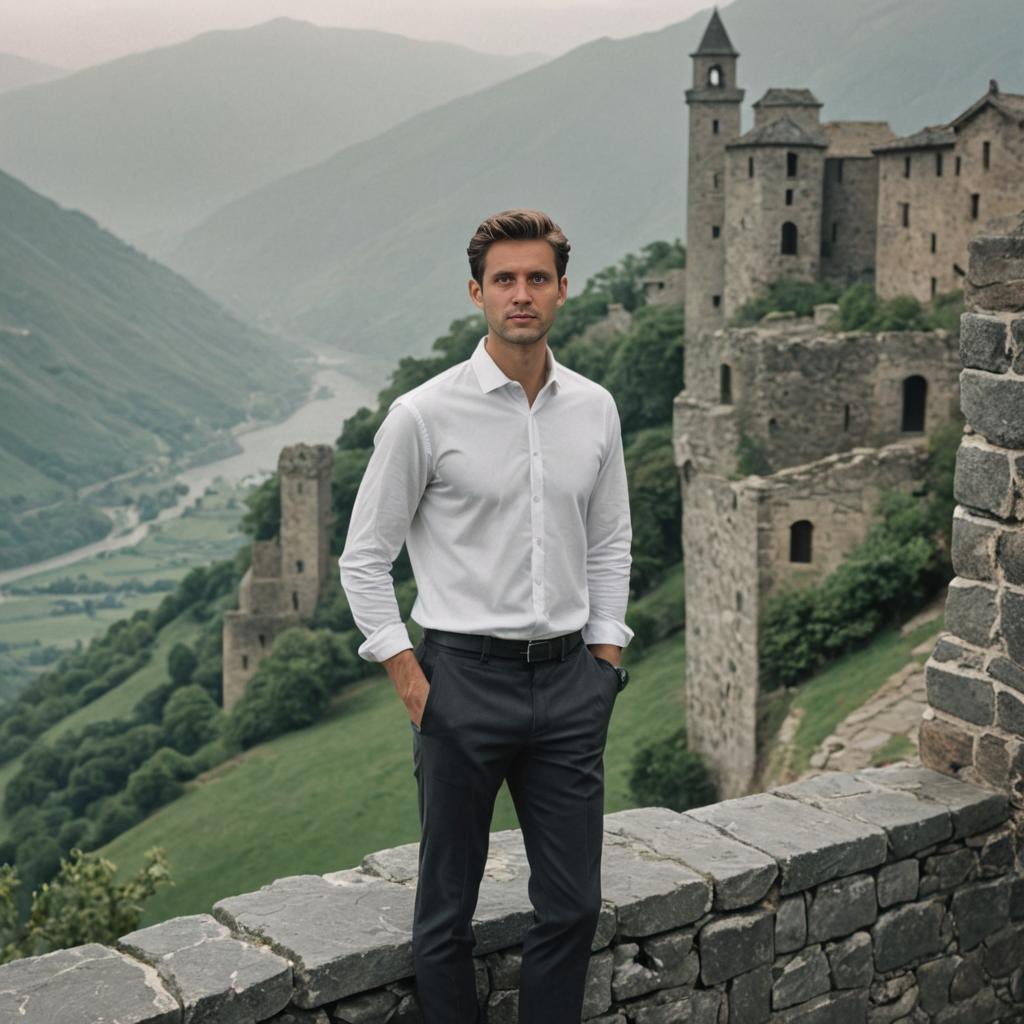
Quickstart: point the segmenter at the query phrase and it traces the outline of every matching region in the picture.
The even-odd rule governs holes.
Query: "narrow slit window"
[[[982,145],[982,166],[984,170],[988,170],[990,168],[991,144],[989,141],[984,141]]]
[[[802,520],[793,523],[790,528],[790,562],[799,563],[810,563],[812,559],[812,539],[813,527],[810,521]]]
[[[973,193],[971,196],[971,209],[970,214],[972,220],[976,220],[979,218],[980,208],[980,193]]]
[[[934,254],[937,252],[937,236],[935,233],[931,233],[930,238],[930,252]]]
[[[720,225],[713,225],[711,229],[712,238],[716,239],[720,237]]]
[[[792,189],[785,189],[785,206],[792,206],[794,194]]]
[[[754,157],[748,157],[748,177],[752,178],[754,175]]]
[[[909,228],[910,204],[905,202],[900,204],[901,216],[901,223],[902,227]]]
[[[718,136],[720,124],[718,119],[714,119],[712,122],[712,133]]]
[[[787,159],[787,177],[792,178],[796,177],[798,172],[798,154],[794,152],[787,152],[786,161]]]
[[[943,176],[943,155],[940,151],[935,154],[935,170],[936,176]]]
[[[731,367],[727,364],[720,364],[720,404],[732,404],[731,371]]]
[[[908,179],[911,175],[911,157],[907,155],[904,159],[904,177]]]
[[[782,225],[780,250],[782,255],[798,255],[798,229],[795,223],[787,221]]]
[[[842,183],[843,179],[843,159],[836,160],[836,179],[837,183]]]

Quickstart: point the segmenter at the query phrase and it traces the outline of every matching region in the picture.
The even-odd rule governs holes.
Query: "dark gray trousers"
[[[535,915],[524,938],[519,997],[519,1020],[531,1024],[580,1024],[589,956],[600,909],[604,797],[603,756],[609,721],[618,690],[617,677],[609,663],[594,658],[584,643],[561,659],[536,662],[473,654],[421,640],[414,653],[431,685],[419,729],[411,723],[421,834],[412,941],[417,992],[425,1024],[477,1024],[482,1019],[477,1002],[472,953],[475,944],[472,921],[487,856],[494,800],[506,778],[521,827],[530,868],[528,891]]]

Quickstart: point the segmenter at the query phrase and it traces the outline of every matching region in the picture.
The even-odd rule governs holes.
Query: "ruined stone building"
[[[986,95],[949,123],[897,140],[886,122],[820,122],[821,102],[806,88],[771,88],[754,105],[754,125],[743,133],[740,113],[745,91],[738,86],[738,55],[716,10],[693,57],[693,86],[685,93],[689,111],[689,148],[686,305],[689,337],[724,326],[743,304],[775,280],[831,281],[843,285],[872,280],[883,298],[906,292],[925,302],[935,294],[960,288],[968,239],[1015,213],[1024,166],[1024,96],[1000,93],[994,81]]]
[[[316,608],[320,591],[334,564],[329,557],[333,452],[330,446],[300,444],[282,449],[278,463],[281,509],[279,537],[253,541],[251,563],[240,584],[238,610],[225,612],[223,624],[223,707],[228,711],[240,700],[258,664],[270,651],[274,638],[284,630],[308,620]]]

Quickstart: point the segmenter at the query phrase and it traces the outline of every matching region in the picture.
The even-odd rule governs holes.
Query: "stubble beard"
[[[512,329],[516,333],[511,333],[503,320],[496,323],[489,323],[490,330],[503,341],[510,344],[520,346],[530,346],[538,343],[546,337],[550,329],[551,324],[542,322],[538,317],[528,326],[511,324]]]

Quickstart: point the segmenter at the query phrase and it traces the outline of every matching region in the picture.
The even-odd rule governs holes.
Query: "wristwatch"
[[[628,684],[629,678],[629,674],[627,669],[620,665],[618,666],[613,666],[615,672],[618,678],[618,690],[621,691]]]

